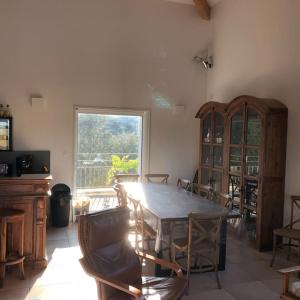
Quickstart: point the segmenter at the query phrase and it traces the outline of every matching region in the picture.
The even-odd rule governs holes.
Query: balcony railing
[[[76,189],[88,189],[106,187],[112,186],[112,183],[109,179],[109,172],[112,167],[112,155],[116,155],[121,158],[125,156],[129,159],[138,159],[138,153],[78,153],[77,159],[76,170]],[[131,171],[134,172],[134,170]]]

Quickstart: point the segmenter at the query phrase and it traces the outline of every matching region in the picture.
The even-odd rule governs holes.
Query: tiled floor
[[[7,275],[4,287],[0,292],[0,299],[3,300],[75,300],[90,300],[97,299],[95,284],[94,280],[88,277],[83,271],[78,261],[81,255],[77,240],[77,232],[76,223],[66,228],[53,228],[47,231],[47,254],[49,261],[48,267],[44,270],[38,270],[26,269],[26,280],[20,281],[15,271]],[[193,274],[191,277],[189,296],[183,299],[220,300],[266,300],[279,299],[279,294],[282,284],[282,280],[279,274],[274,270],[269,267],[270,257],[270,253],[260,253],[253,249],[244,241],[229,236],[227,243],[227,262],[226,271],[220,272],[220,277],[222,289],[218,291],[213,274],[209,273],[203,274]],[[288,262],[283,258],[278,258],[276,268],[295,264],[295,262]]]

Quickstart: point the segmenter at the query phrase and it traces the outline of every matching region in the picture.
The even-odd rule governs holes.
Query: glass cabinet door
[[[260,151],[259,147],[261,138],[262,122],[259,113],[252,108],[245,105],[244,107],[234,114],[231,119],[229,158],[229,184],[228,189],[235,203],[240,202],[240,211],[250,218],[255,213],[256,207],[256,202],[258,191],[258,181],[260,157]]]

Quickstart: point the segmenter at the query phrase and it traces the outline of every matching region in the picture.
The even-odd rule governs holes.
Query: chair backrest
[[[168,179],[170,175],[168,174],[161,174],[155,173],[157,174],[145,174],[145,179],[146,177],[147,182],[152,183],[161,183],[166,184],[168,183]]]
[[[193,213],[189,214],[189,231],[188,246],[193,252],[193,249],[197,249],[197,251],[201,251],[201,245],[207,246],[211,246],[212,249],[217,250],[218,244],[219,244],[221,223],[224,217],[228,214],[228,210],[224,210],[223,212],[215,214],[211,214]]]
[[[299,215],[300,209],[300,196],[292,195],[291,198],[291,210],[290,221],[290,225],[291,229],[295,224],[300,222],[300,218],[294,219],[295,215]],[[298,209],[298,213],[297,211]]]
[[[212,195],[212,199],[214,202],[219,204],[226,208],[231,209],[233,208],[233,204],[231,196],[229,194],[217,192],[215,190]]]
[[[144,215],[143,208],[139,200],[132,198],[134,197],[128,196],[127,197],[129,205],[132,209],[135,223],[135,228],[136,232],[140,234],[141,236],[142,249],[140,249],[143,253],[144,251],[144,239],[145,235],[144,220]],[[139,250],[139,244],[137,240],[137,234],[135,235],[136,239],[135,242],[135,246],[136,250]]]
[[[210,200],[213,200],[213,190],[211,186],[209,185],[205,185],[199,184],[198,187],[198,194],[201,196],[206,198]]]
[[[118,201],[119,206],[127,206],[127,198],[126,191],[125,191],[123,186],[121,184],[117,183],[118,184],[114,184],[113,188],[116,193],[116,194]]]
[[[179,178],[178,177],[177,186],[180,188],[187,190],[190,188],[191,182],[189,179]]]
[[[141,265],[138,257],[134,250],[130,245],[128,241],[129,219],[129,209],[126,207],[117,207],[117,208],[80,216],[78,226],[78,235],[80,247],[83,254],[84,258],[91,269],[98,274],[113,279],[118,280],[126,284],[133,284],[137,282],[141,279]],[[109,299],[114,295],[120,295],[116,289],[110,287],[98,281],[98,294],[101,299]]]
[[[114,175],[115,181],[115,183],[126,182],[138,182],[140,177],[140,175],[138,174],[116,174]]]

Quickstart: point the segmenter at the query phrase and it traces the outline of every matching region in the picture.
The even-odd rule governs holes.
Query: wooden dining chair
[[[177,187],[181,188],[185,190],[188,190],[190,188],[191,182],[189,179],[179,178],[178,177],[177,183]]]
[[[291,198],[291,208],[290,223],[282,228],[276,229],[273,232],[273,254],[270,265],[272,267],[274,263],[278,249],[281,248],[287,247],[288,251],[287,254],[287,258],[290,259],[291,248],[294,247],[298,248],[298,262],[300,266],[300,230],[294,227],[294,226],[300,222],[300,218],[294,219],[294,217],[298,211],[298,216],[300,211],[300,196],[296,196],[292,195]],[[285,239],[287,239],[289,243],[285,243]]]
[[[118,205],[121,206],[126,206],[127,204],[127,200],[126,193],[122,185],[118,183],[116,184],[114,184],[113,188],[116,194],[118,201]]]
[[[183,275],[181,270],[173,263],[157,258],[139,251],[135,251],[128,242],[128,227],[129,209],[126,207],[119,207],[112,209],[80,216],[78,226],[78,237],[80,246],[83,256],[80,260],[81,265],[87,274],[95,279],[97,285],[98,299],[101,300],[125,299],[138,300],[155,299],[166,300],[180,300],[184,295],[187,283],[186,279]],[[142,260],[163,266],[176,272],[177,276],[172,278],[168,277],[162,278],[142,275]]]
[[[296,280],[297,281],[292,282],[291,287],[290,289],[290,278],[293,273],[300,273],[300,266],[293,266],[295,267],[291,267],[283,269],[278,270],[279,273],[283,275],[283,290],[280,296],[281,300],[300,300],[300,282]]]
[[[128,174],[122,173],[124,174],[116,174],[114,175],[115,181],[115,183],[128,182],[138,182],[140,177],[140,175],[138,174]]]
[[[168,174],[152,174],[148,173],[150,174],[145,174],[145,177],[148,183],[159,183],[166,184],[168,183],[168,179],[170,175]]]
[[[150,242],[155,240],[156,238],[156,233],[154,229],[145,221],[144,214],[143,206],[142,206],[140,201],[130,196],[127,196],[128,201],[131,206],[133,210],[134,221],[135,233],[135,250],[139,250],[145,251],[145,243],[147,243],[147,250],[150,251],[151,247]],[[140,250],[139,244],[139,235],[141,238],[141,248]]]
[[[185,238],[174,239],[172,246],[172,261],[179,267],[187,272],[187,278],[189,283],[190,273],[193,272],[201,272],[214,271],[215,273],[217,283],[219,290],[221,286],[218,274],[218,265],[220,233],[221,224],[223,220],[227,215],[227,211],[222,212],[217,214],[209,215],[198,213],[193,213],[189,214],[188,234]],[[184,254],[184,258],[177,259],[177,253]],[[192,259],[194,259],[194,269],[191,268],[192,263]],[[184,259],[185,263],[179,262]]]
[[[213,191],[211,196],[212,198],[211,200],[220,205],[229,209],[233,208],[232,207],[232,197],[228,194],[215,191]]]
[[[214,191],[213,193],[212,191],[212,201],[222,206],[227,209],[228,209],[227,222],[228,226],[231,226],[227,228],[229,229],[230,227],[232,233],[237,234],[238,238],[241,238],[243,231],[245,224],[244,226],[244,222],[242,219],[242,215],[239,209],[234,208],[232,197],[228,194]]]
[[[207,198],[209,200],[213,200],[213,192],[214,192],[211,186],[209,185],[198,184],[198,194],[203,197]]]

